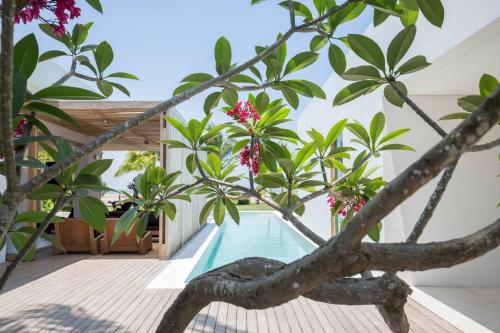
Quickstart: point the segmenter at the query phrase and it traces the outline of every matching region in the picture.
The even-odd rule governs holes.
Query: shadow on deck
[[[15,271],[5,290],[0,296],[0,332],[154,332],[163,314],[177,297],[179,290],[167,289],[146,289],[149,283],[165,269],[169,262],[157,260],[157,252],[153,251],[145,256],[130,254],[117,254],[102,256],[92,256],[84,254],[51,256],[49,250],[42,250],[34,262],[20,264],[19,269]],[[186,332],[194,333],[229,332],[260,333],[319,333],[342,332],[346,333],[377,332],[390,332],[373,306],[341,306],[315,302],[301,297],[280,306],[263,310],[247,310],[224,303],[214,302],[201,311],[192,321]],[[407,310],[412,332],[460,332],[457,329],[416,302],[410,299]],[[5,264],[1,264],[0,270],[4,270]]]

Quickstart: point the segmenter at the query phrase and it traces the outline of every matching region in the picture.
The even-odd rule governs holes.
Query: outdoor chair
[[[62,245],[67,253],[90,253],[93,255],[99,254],[99,248],[102,235],[96,236],[95,230],[91,228],[85,220],[81,218],[67,218],[61,223],[54,223],[55,237]],[[61,253],[61,251],[55,247],[53,247],[53,254],[56,255]]]
[[[152,249],[152,233],[148,230],[141,239],[137,240],[136,233],[136,226],[133,227],[129,234],[123,233],[112,246],[111,243],[115,226],[115,225],[118,220],[117,218],[108,218],[101,242],[101,253],[103,254],[114,253],[135,252],[141,255],[145,254]]]

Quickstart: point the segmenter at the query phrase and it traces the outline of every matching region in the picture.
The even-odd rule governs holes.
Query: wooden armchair
[[[152,233],[148,231],[144,235],[141,239],[137,240],[136,235],[136,227],[134,226],[129,235],[123,234],[119,237],[117,241],[112,245],[111,244],[112,239],[115,225],[118,220],[117,218],[108,218],[105,230],[103,234],[103,238],[101,240],[101,246],[100,246],[102,254],[107,254],[111,252],[136,252],[142,255],[148,253],[152,248]]]
[[[55,233],[55,237],[62,245],[65,249],[67,253],[90,253],[93,255],[99,254],[99,246],[102,235],[95,237],[94,234],[94,230],[81,218],[69,218],[60,223],[54,224]],[[53,254],[56,255],[62,252],[55,247],[53,247]]]

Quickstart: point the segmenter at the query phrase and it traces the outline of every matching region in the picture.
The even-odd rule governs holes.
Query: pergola
[[[77,129],[66,122],[44,115],[39,115],[43,120],[70,130],[76,130],[81,134],[93,137],[103,133],[117,125],[143,112],[159,103],[154,101],[55,101],[50,103],[63,110],[75,119],[81,128]],[[102,150],[113,151],[147,150],[150,151],[160,151],[161,115],[158,115],[141,125],[130,130],[103,147]]]
[[[71,142],[76,146],[84,144],[99,135],[145,111],[159,103],[155,101],[53,101],[52,104],[69,114],[79,125],[79,129],[65,122],[46,115],[39,114],[39,116],[49,128],[54,135],[62,137]],[[188,152],[180,149],[170,151],[166,145],[161,143],[161,139],[170,139],[183,140],[180,136],[163,117],[166,113],[184,123],[185,121],[175,109],[171,109],[163,114],[159,114],[146,122],[128,131],[99,149],[103,151],[122,151],[143,150],[160,152],[160,164],[169,172],[185,169],[184,161]],[[199,196],[190,203],[179,203],[175,223],[169,223],[168,219],[163,213],[160,219],[159,239],[160,259],[166,259],[176,252],[201,227],[198,221],[197,214],[201,209],[205,199]],[[193,176],[186,172],[178,180],[183,183],[189,183],[193,181]],[[81,164],[89,163],[99,156],[99,154],[90,155],[81,160]]]

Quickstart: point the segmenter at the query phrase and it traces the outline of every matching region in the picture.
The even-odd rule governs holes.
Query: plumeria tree
[[[16,1],[5,0],[2,9],[2,137],[3,166],[8,185],[0,204],[2,240],[14,224],[18,203],[44,187],[48,181],[63,174],[83,156],[150,118],[194,96],[210,89],[203,106],[206,116],[201,119],[191,119],[186,126],[170,116],[166,118],[183,137],[182,141],[166,141],[170,148],[190,150],[184,170],[169,174],[160,167],[150,167],[134,181],[138,197],[129,197],[136,205],[116,223],[115,237],[134,228],[140,238],[150,214],[159,215],[162,211],[172,220],[175,216],[177,200],[188,200],[191,195],[206,195],[207,201],[199,217],[202,224],[211,213],[216,223],[223,223],[227,212],[233,221],[239,223],[239,215],[233,200],[244,194],[255,197],[280,213],[319,247],[313,253],[288,264],[264,258],[246,258],[216,269],[194,279],[187,285],[164,315],[158,332],[182,332],[201,309],[214,301],[223,301],[249,309],[260,309],[278,305],[300,296],[323,302],[354,305],[375,304],[393,332],[408,332],[409,326],[404,309],[410,289],[395,273],[404,270],[418,271],[453,266],[476,258],[500,245],[500,220],[493,221],[486,227],[462,238],[425,244],[417,242],[437,206],[462,155],[490,149],[500,144],[500,138],[485,144],[477,143],[500,119],[500,87],[495,78],[486,74],[480,81],[480,95],[463,97],[458,103],[465,111],[444,118],[461,120],[449,134],[410,98],[402,78],[429,65],[425,57],[420,55],[402,62],[417,32],[415,24],[418,19],[425,19],[439,28],[444,21],[444,9],[440,0],[348,0],[338,4],[333,0],[315,0],[310,4],[289,0],[278,3],[290,19],[290,28],[277,36],[272,45],[255,47],[256,55],[238,65],[233,62],[230,42],[222,36],[215,44],[215,73],[196,73],[186,76],[171,98],[101,135],[73,152],[69,152],[30,181],[20,185],[16,170],[13,115],[14,104],[25,110],[30,102],[20,102],[11,94],[17,72],[12,40]],[[404,128],[383,135],[386,121],[383,113],[375,113],[368,127],[352,119],[345,119],[333,125],[327,134],[311,129],[305,139],[284,127],[292,108],[298,108],[300,97],[326,98],[326,94],[317,84],[299,77],[300,71],[316,62],[322,50],[328,46],[327,55],[333,71],[350,83],[333,97],[333,106],[344,104],[381,88],[388,102],[400,107],[406,104],[443,138],[394,179],[385,180],[375,176],[368,163],[388,150],[400,150],[407,154],[413,149],[397,141],[409,130]],[[379,243],[382,219],[444,170],[440,180],[405,243]],[[402,27],[385,50],[367,36],[356,34],[339,35],[339,27],[358,18],[368,7],[373,8],[373,25],[381,25],[390,15],[401,19]],[[332,214],[343,217],[341,233],[327,240],[320,238],[300,220],[308,201],[323,197]],[[81,49],[69,49],[74,62],[89,67],[102,95],[107,96],[109,86],[122,90],[109,81],[110,77],[133,78],[124,74],[104,75],[109,58],[95,55],[110,53],[96,47],[93,51],[96,67],[79,57]],[[223,166],[218,147],[210,143],[221,131],[235,141],[233,151],[248,171],[240,175],[235,163]],[[303,52],[288,56],[286,43],[295,34],[311,34],[311,42]],[[347,70],[342,44],[367,63]],[[190,184],[178,184],[175,179],[182,171],[195,174],[196,180]],[[339,146],[334,144],[345,130],[356,136],[349,145]],[[228,122],[209,126],[213,111],[227,114]],[[343,175],[335,179],[328,178],[329,169],[337,170]],[[36,101],[54,96],[36,92]],[[273,90],[284,98],[272,99],[268,90]],[[386,272],[381,276],[373,277],[371,270]],[[85,78],[73,69],[71,75]],[[264,0],[253,0],[253,5]]]

